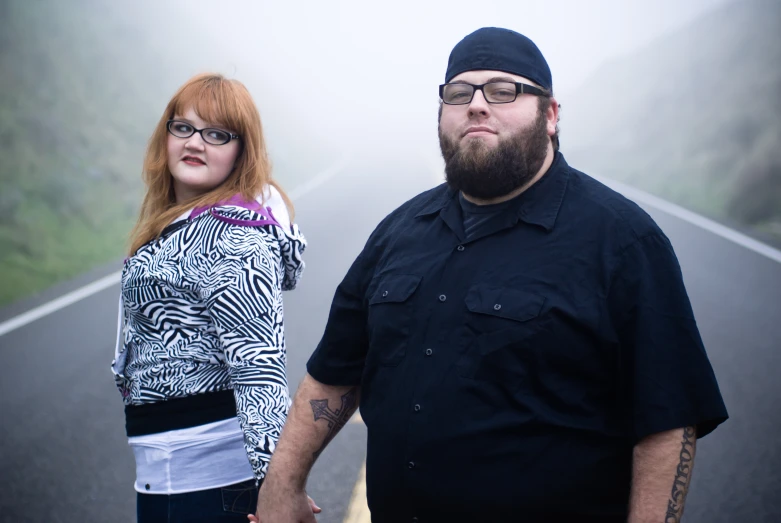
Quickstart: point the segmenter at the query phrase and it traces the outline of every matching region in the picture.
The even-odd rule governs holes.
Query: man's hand
[[[320,383],[307,374],[299,387],[259,492],[257,514],[250,521],[262,523],[317,523],[314,514],[321,511],[306,494],[305,489],[308,474],[317,458],[331,440],[348,421],[357,408],[360,386],[331,386]]]
[[[296,495],[289,498],[290,503],[285,503],[285,500],[279,499],[269,503],[262,499],[264,497],[262,493],[259,496],[258,506],[269,506],[270,510],[263,509],[263,518],[261,519],[260,509],[256,515],[248,514],[248,520],[253,523],[273,523],[280,522],[307,523],[316,521],[313,515],[321,513],[322,509],[316,505],[312,498],[303,493],[307,501],[307,510],[301,511],[296,510],[300,504],[300,496]]]

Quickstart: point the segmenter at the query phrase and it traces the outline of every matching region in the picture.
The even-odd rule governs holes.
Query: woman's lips
[[[197,158],[193,157],[186,157],[181,160],[185,163],[192,166],[200,166],[205,165],[205,162]]]

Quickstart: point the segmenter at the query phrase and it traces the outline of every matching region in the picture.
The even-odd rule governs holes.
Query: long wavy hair
[[[146,190],[137,223],[131,233],[129,254],[133,255],[141,246],[158,237],[167,225],[186,210],[198,206],[212,205],[239,194],[248,202],[264,194],[266,186],[273,186],[280,192],[287,206],[292,220],[293,214],[292,202],[278,183],[273,180],[259,113],[248,90],[241,82],[216,74],[199,74],[187,81],[175,94],[168,104],[148,143],[143,166],[143,178]],[[172,178],[167,159],[167,121],[178,115],[182,115],[192,107],[200,118],[210,123],[230,129],[240,136],[240,149],[234,169],[220,185],[207,193],[177,204]]]

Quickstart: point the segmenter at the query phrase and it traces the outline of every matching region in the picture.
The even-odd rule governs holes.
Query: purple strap
[[[233,225],[246,226],[262,226],[266,225],[281,226],[273,215],[271,207],[264,208],[261,204],[254,200],[247,202],[242,199],[240,195],[235,195],[226,201],[221,202],[209,207],[205,206],[196,208],[191,212],[189,218],[192,219],[207,211],[217,219]],[[242,207],[257,213],[264,217],[264,219],[258,220],[245,220],[232,218],[219,214],[214,208],[223,205],[232,205]]]

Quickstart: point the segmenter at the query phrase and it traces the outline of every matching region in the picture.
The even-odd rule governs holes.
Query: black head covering
[[[463,38],[452,50],[449,58],[445,81],[449,82],[456,76],[466,71],[477,70],[497,70],[525,77],[548,90],[552,90],[552,77],[547,62],[538,48],[530,39],[521,34],[511,30],[493,27],[479,29]]]

